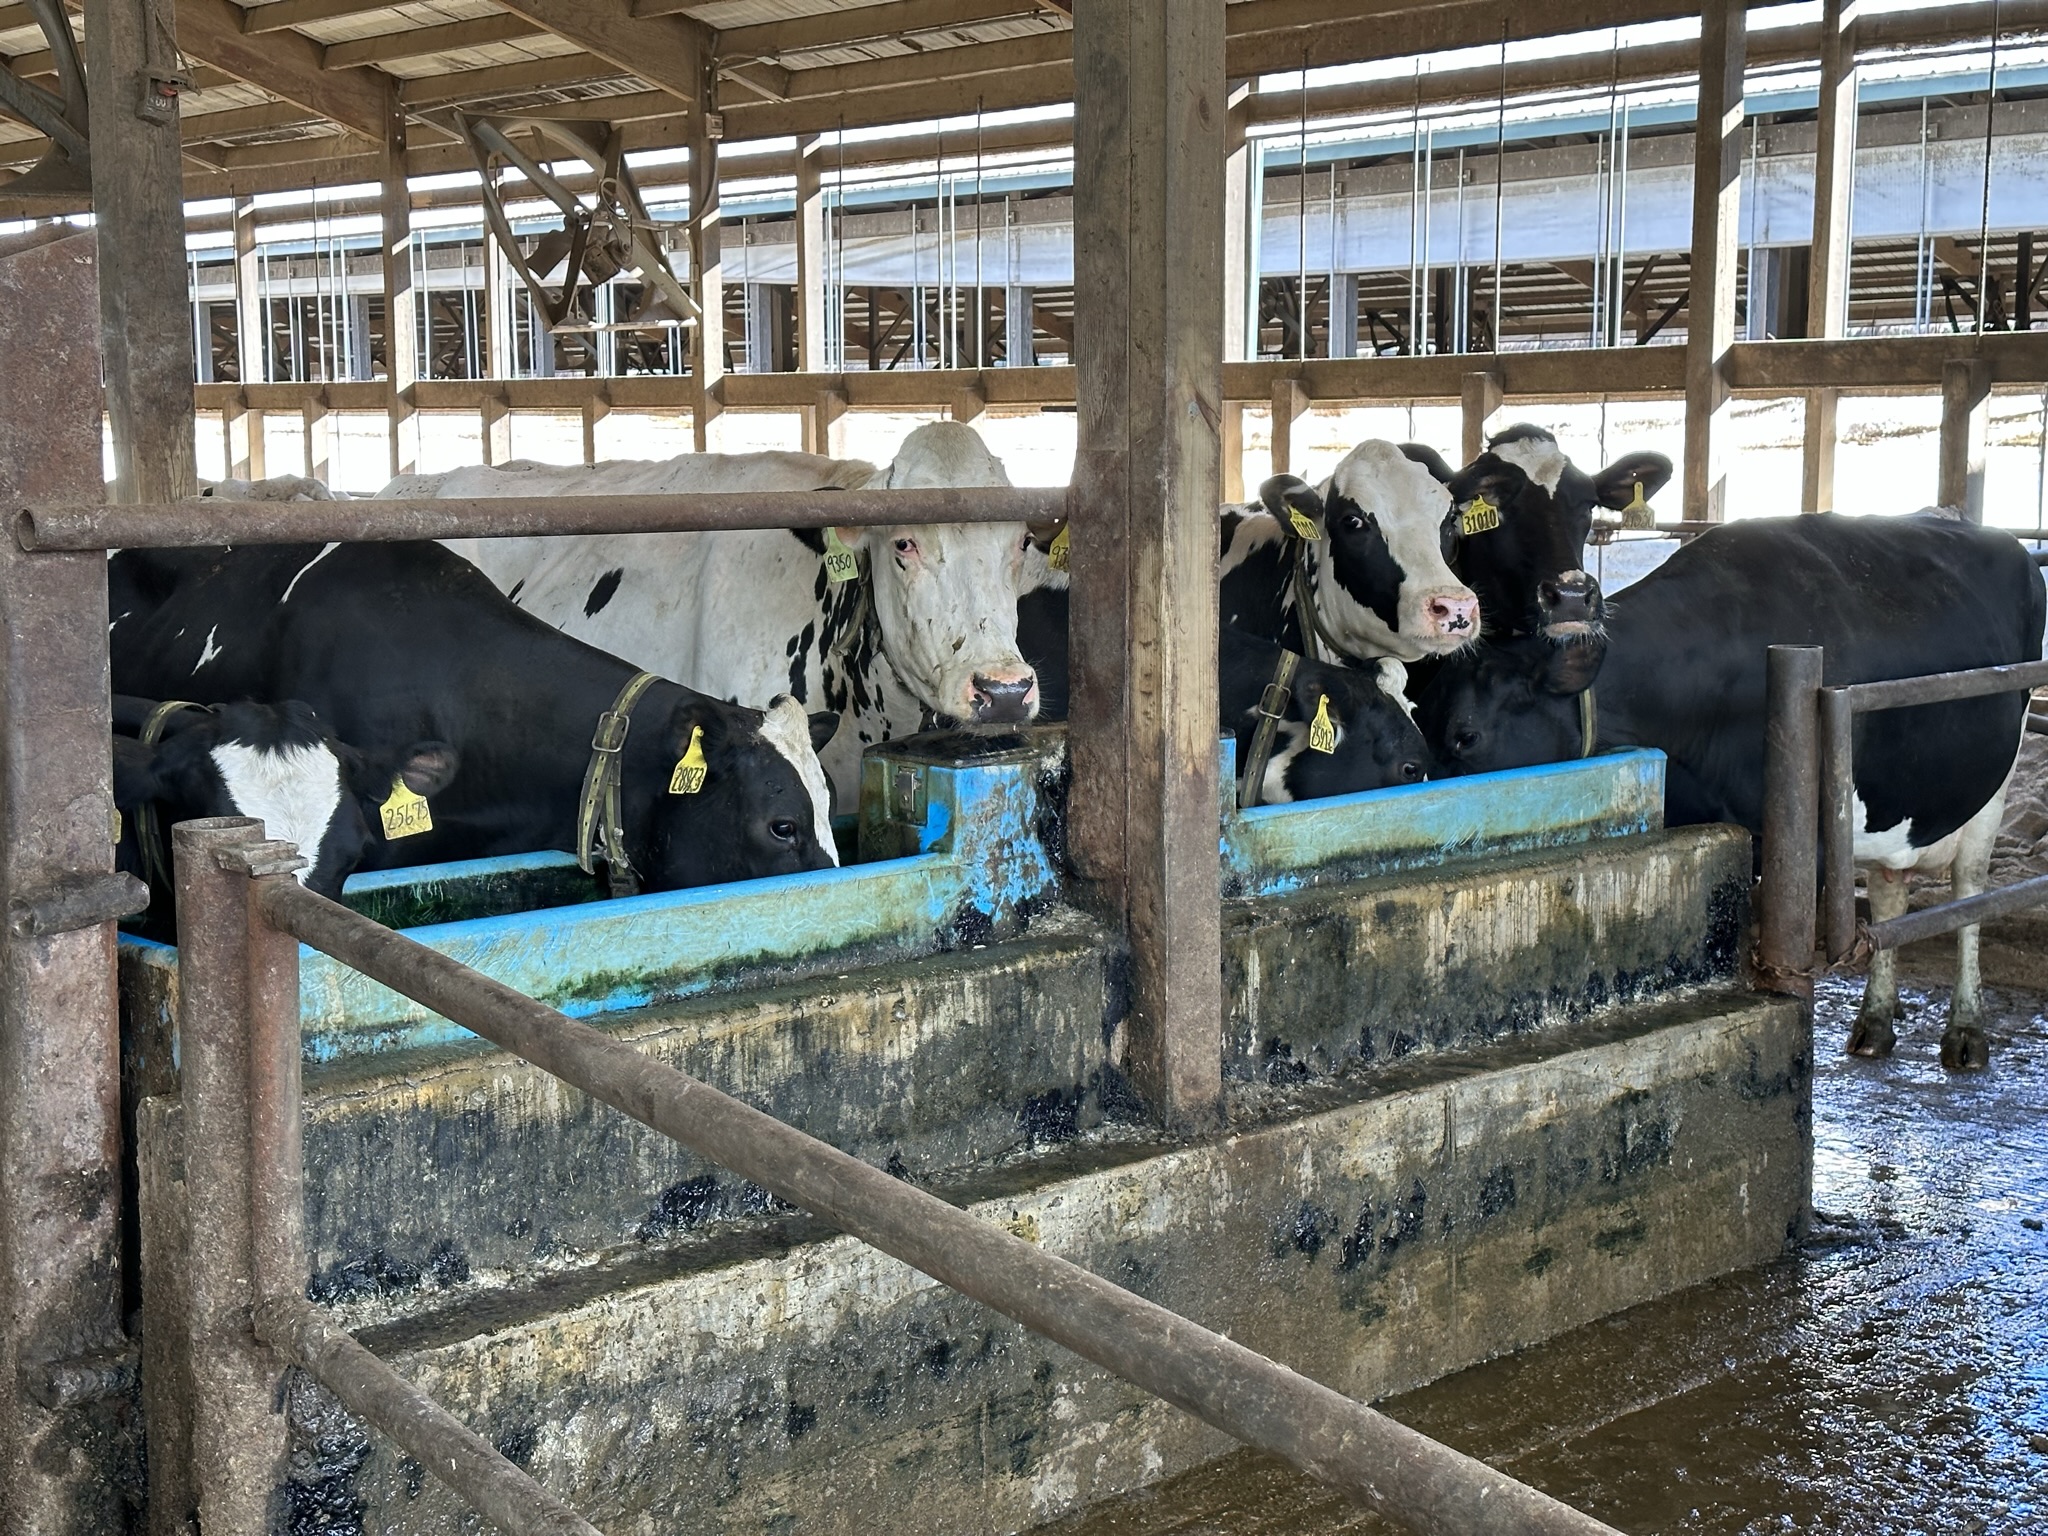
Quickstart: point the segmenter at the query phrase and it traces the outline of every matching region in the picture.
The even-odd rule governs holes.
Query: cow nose
[[[1602,604],[1597,581],[1584,571],[1571,571],[1539,584],[1538,593],[1539,603],[1546,623],[1589,623],[1599,619]]]
[[[1020,723],[1029,720],[1037,689],[1036,676],[1028,672],[1019,679],[999,679],[980,674],[973,675],[972,718],[978,723]]]
[[[1468,636],[1476,633],[1479,614],[1477,598],[1441,595],[1428,599],[1424,607],[1432,634],[1442,636]]]

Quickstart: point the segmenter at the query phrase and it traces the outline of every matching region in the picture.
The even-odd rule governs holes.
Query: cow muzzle
[[[1426,595],[1421,602],[1423,634],[1428,638],[1453,642],[1460,645],[1478,637],[1480,622],[1480,608],[1476,596],[1463,588]]]
[[[1038,703],[1038,685],[1035,673],[1026,667],[1013,672],[989,673],[978,672],[973,675],[970,699],[970,719],[977,724],[1014,724],[1027,722],[1035,715]]]
[[[1600,624],[1604,617],[1604,604],[1598,582],[1582,569],[1560,573],[1538,585],[1538,607],[1543,629],[1552,635],[1567,636],[1584,632]]]

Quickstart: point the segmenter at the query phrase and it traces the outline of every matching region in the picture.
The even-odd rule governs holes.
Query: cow
[[[462,768],[435,796],[420,796],[399,772],[378,812],[388,834],[363,862],[370,869],[556,848],[584,855],[580,810],[595,737],[639,669],[562,633],[510,603],[476,568],[436,543],[393,543],[121,552],[110,561],[110,652],[115,686],[123,692],[217,703],[246,697],[299,698],[314,706],[339,737],[377,755],[406,742],[438,741]],[[837,724],[780,698],[764,712],[733,705],[653,677],[629,709],[618,763],[620,837],[605,839],[616,887],[627,870],[652,891],[828,867],[837,863],[815,740]]]
[[[1902,518],[1816,515],[1742,521],[1711,531],[1608,601],[1604,658],[1528,635],[1496,643],[1448,662],[1417,710],[1439,772],[1469,773],[1562,760],[1582,751],[1580,698],[1597,680],[1597,748],[1656,747],[1667,754],[1667,823],[1730,821],[1762,833],[1765,657],[1769,644],[1822,645],[1827,683],[1835,685],[2039,660],[2048,599],[2032,556],[2009,534],[1926,513]],[[1907,873],[1951,867],[1958,897],[1982,890],[2027,707],[2024,693],[2006,693],[1858,716],[1855,740],[1855,853],[1866,869],[1873,921],[1904,912]],[[1944,1066],[1973,1069],[1986,1067],[1976,929],[1960,930],[1958,973],[1940,1053]],[[1896,972],[1888,950],[1874,959],[1849,1051],[1879,1057],[1895,1046]]]
[[[823,754],[832,782],[849,800],[857,793],[859,752],[865,745],[936,722],[1020,723],[1037,715],[1038,681],[1016,650],[1014,623],[1030,532],[1022,523],[953,524],[500,539],[463,544],[460,549],[523,608],[577,637],[720,698],[755,704],[779,694],[843,715],[845,726]],[[885,471],[861,462],[790,453],[703,455],[568,468],[522,463],[395,479],[380,496],[426,497],[774,491],[1009,485],[1004,467],[969,426],[943,421],[914,429]],[[835,567],[853,579],[828,579]]]
[[[1385,657],[1361,669],[1300,659],[1290,680],[1255,803],[1283,803],[1418,782],[1426,777],[1426,752],[1405,694],[1406,676],[1402,663]],[[1239,775],[1247,773],[1261,706],[1283,655],[1281,644],[1226,627],[1219,634],[1219,721],[1236,735]],[[1048,584],[1019,601],[1018,644],[1037,672],[1044,698],[1040,719],[1066,719],[1068,694],[1068,593],[1063,584]],[[1329,730],[1318,747],[1319,724]],[[1246,800],[1241,776],[1237,798]]]
[[[152,700],[118,696],[113,700],[114,801],[123,821],[117,861],[122,868],[149,879],[153,893],[147,931],[169,933],[170,826],[192,818],[249,816],[264,822],[266,835],[294,843],[306,861],[297,878],[320,895],[337,898],[348,876],[373,858],[382,838],[377,811],[399,778],[417,795],[433,798],[446,789],[457,769],[457,754],[445,743],[428,739],[407,743],[395,753],[375,757],[337,739],[308,704],[296,699],[270,704],[244,700],[211,706],[161,706]],[[154,721],[148,742],[139,736]]]

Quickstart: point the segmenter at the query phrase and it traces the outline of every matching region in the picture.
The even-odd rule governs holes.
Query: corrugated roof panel
[[[310,23],[295,29],[318,42],[326,43],[360,39],[500,14],[498,7],[485,0],[414,0],[401,6]]]

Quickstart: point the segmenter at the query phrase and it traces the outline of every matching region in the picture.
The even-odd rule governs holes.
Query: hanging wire
[[[1297,247],[1298,265],[1297,288],[1298,355],[1305,360],[1311,353],[1309,330],[1306,272],[1306,145],[1308,130],[1308,52],[1304,48],[1299,83],[1299,135],[1297,149]]]
[[[1417,223],[1422,217],[1423,157],[1421,115],[1421,64],[1419,56],[1414,65],[1415,98],[1411,116],[1411,175],[1409,309],[1410,332],[1408,346],[1409,355],[1419,355],[1422,349],[1422,336],[1426,323],[1426,306],[1422,291],[1425,274],[1422,269],[1422,235]]]
[[[1504,221],[1503,216],[1505,107],[1507,91],[1507,66],[1508,26],[1504,19],[1502,26],[1499,60],[1499,94],[1497,102],[1495,212],[1493,239],[1494,290],[1491,323],[1492,351],[1501,352],[1504,332]]]
[[[1990,287],[1993,280],[1989,234],[1989,201],[1992,173],[1993,136],[1998,67],[2000,0],[1993,0],[1986,107],[1982,186],[1980,208],[1979,272],[1975,330],[1981,335],[1987,330]]]
[[[975,164],[975,234],[974,365],[978,370],[986,368],[987,307],[984,282],[982,213],[984,186],[983,147],[983,100],[978,96],[976,110]]]
[[[838,231],[835,243],[839,265],[838,278],[839,322],[835,328],[834,339],[842,372],[845,366],[846,242],[846,153],[845,122],[843,113],[839,120],[837,149],[839,157],[837,185]],[[875,360],[871,355],[867,360],[868,370],[874,370]]]

